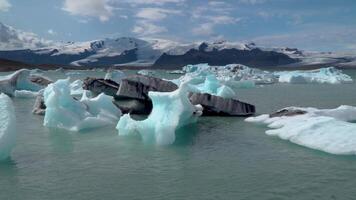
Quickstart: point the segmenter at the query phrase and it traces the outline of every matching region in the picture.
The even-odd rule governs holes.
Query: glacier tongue
[[[14,111],[14,108],[11,100],[8,96],[4,94],[0,94],[0,113],[1,111],[0,120],[0,160],[3,160],[9,157],[12,149],[15,145],[16,139],[16,119]]]
[[[195,106],[191,104],[188,98],[189,86],[185,84],[182,84],[179,89],[172,92],[149,92],[149,96],[152,100],[153,108],[151,113],[148,118],[142,121],[136,121],[131,118],[130,115],[126,114],[120,118],[116,128],[118,129],[119,135],[123,135],[140,134],[145,143],[155,143],[159,145],[165,145],[172,144],[175,140],[175,134],[176,130],[189,124],[196,122],[198,118],[202,113],[202,108],[199,104]]]
[[[94,98],[89,98],[86,92],[82,94],[84,95],[80,101],[75,100],[71,95],[69,79],[63,79],[49,85],[44,91],[44,101],[46,106],[46,110],[44,120],[44,126],[49,127],[66,129],[72,131],[79,131],[85,129],[100,127],[116,123],[121,115],[121,111],[112,103],[112,97],[102,94]]]
[[[277,136],[282,139],[310,148],[333,154],[348,155],[356,155],[356,123],[350,123],[356,121],[356,107],[348,106],[341,106],[335,109],[298,108],[294,107],[283,109],[284,110],[299,110],[305,112],[305,114],[299,114],[291,116],[283,116],[271,117],[271,115],[263,115],[256,117],[251,117],[246,119],[247,122],[252,122],[266,124],[272,130],[267,130],[265,134],[270,135]]]

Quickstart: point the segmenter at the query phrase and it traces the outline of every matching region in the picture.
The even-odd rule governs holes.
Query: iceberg
[[[113,98],[104,94],[103,93],[94,98],[89,98],[88,92],[84,92],[80,101],[75,100],[71,95],[69,79],[63,79],[51,84],[44,90],[44,102],[46,107],[44,121],[44,126],[48,127],[65,129],[71,131],[77,131],[104,126],[116,123],[121,115],[121,111],[112,103]]]
[[[199,93],[206,93],[218,96],[225,98],[232,98],[236,97],[236,92],[235,94],[234,90],[227,86],[220,83],[218,79],[213,75],[210,75],[206,76],[204,83],[194,86],[198,89]]]
[[[248,118],[244,121],[265,124],[271,129],[266,131],[267,135],[277,136],[282,139],[295,143],[299,145],[318,150],[333,154],[344,155],[356,155],[356,123],[351,123],[356,121],[356,107],[348,106],[344,105],[334,109],[327,109],[305,108],[292,107],[286,108],[272,115],[262,115],[260,116]]]
[[[352,78],[348,75],[341,72],[343,71],[337,69],[333,67],[327,67],[329,68],[324,68],[313,70],[308,70],[300,71],[302,70],[294,71],[275,72],[276,75],[279,76],[279,82],[284,83],[293,83],[297,84],[306,83],[327,83],[332,84],[351,83],[353,82]]]
[[[10,96],[14,96],[15,89],[16,90],[38,91],[45,88],[48,84],[52,82],[52,81],[44,77],[33,74],[31,70],[23,69],[21,69],[9,75],[0,77],[0,92],[2,92]]]
[[[111,80],[117,82],[115,83],[120,83],[121,80],[126,77],[125,73],[119,70],[111,70],[112,71],[108,71],[106,74],[104,79],[107,80]]]
[[[4,94],[0,94],[0,113],[1,111],[0,120],[0,160],[4,160],[8,158],[10,155],[11,151],[15,145],[16,139],[16,121],[14,109],[11,99],[6,95]]]
[[[155,72],[151,70],[140,70],[136,73],[139,75],[150,76],[154,76],[155,74]]]
[[[73,95],[82,95],[84,91],[83,88],[83,81],[81,80],[75,80],[74,82],[70,83],[70,94]]]
[[[198,117],[202,115],[202,107],[199,105],[192,105],[188,99],[189,87],[187,84],[182,84],[178,89],[172,92],[149,92],[149,96],[152,101],[153,107],[152,111],[148,117],[148,118],[142,121],[137,121],[131,118],[129,114],[126,114],[121,117],[116,128],[118,131],[119,135],[134,135],[139,134],[145,143],[155,143],[159,145],[165,145],[172,144],[175,140],[175,134],[178,129],[197,121]]]

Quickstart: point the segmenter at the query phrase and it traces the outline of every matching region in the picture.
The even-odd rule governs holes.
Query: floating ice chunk
[[[247,118],[246,121],[251,122],[267,124],[270,129],[266,131],[266,135],[273,135],[300,145],[314,149],[324,151],[333,154],[356,155],[356,123],[350,123],[356,121],[356,107],[348,106],[341,106],[335,109],[327,109],[305,108],[285,108],[288,110],[292,109],[304,111],[307,113],[290,116],[269,117],[271,115],[263,115],[256,117]]]
[[[172,144],[175,140],[175,134],[176,130],[191,123],[195,123],[197,119],[202,113],[202,107],[199,105],[195,106],[191,104],[188,98],[189,86],[182,84],[179,89],[172,92],[149,92],[149,96],[152,100],[153,108],[151,113],[148,118],[142,121],[135,121],[127,114],[121,117],[116,127],[120,135],[140,134],[144,142],[149,143],[155,143],[159,145],[165,145]]]
[[[38,96],[39,92],[35,92],[26,90],[15,90],[14,95],[17,98],[36,98]]]
[[[0,113],[1,111],[0,120],[0,160],[3,160],[9,157],[12,149],[15,145],[16,139],[16,120],[14,112],[14,108],[11,100],[8,96],[4,94],[0,94]]]
[[[82,95],[84,91],[83,88],[83,81],[81,80],[76,80],[70,84],[70,94],[73,95]]]
[[[44,92],[44,100],[46,107],[44,122],[44,126],[48,127],[61,128],[73,131],[79,131],[85,129],[94,128],[116,123],[122,113],[112,102],[112,98],[103,94],[100,95],[95,98],[89,98],[87,94],[85,93],[80,101],[75,100],[70,94],[70,88],[69,79],[63,79],[49,85]]]
[[[38,91],[46,87],[51,81],[48,79],[44,77],[33,74],[31,70],[23,69],[21,69],[9,75],[0,77],[0,92],[2,92],[11,96],[13,96],[16,89],[17,90]]]
[[[350,83],[353,81],[351,77],[343,73],[342,72],[342,71],[337,69],[333,67],[329,67],[327,68],[323,68],[315,70],[295,71],[275,72],[276,75],[279,76],[279,82],[290,83],[294,83],[298,84],[303,83],[327,83],[331,84]]]
[[[201,84],[196,86],[200,93],[206,93],[222,97],[227,98],[232,98],[236,97],[236,93],[229,87],[225,85],[223,85],[216,79],[215,75],[208,75],[205,80],[204,83]]]
[[[141,70],[137,72],[137,74],[147,76],[154,76],[155,74],[155,72],[151,70]]]
[[[112,70],[108,72],[107,72],[104,79],[107,80],[109,79],[116,82],[116,83],[120,83],[121,80],[125,77],[126,77],[125,73],[119,70]]]

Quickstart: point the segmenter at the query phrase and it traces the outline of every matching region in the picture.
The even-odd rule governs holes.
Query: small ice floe
[[[73,98],[71,94],[69,79],[63,79],[49,85],[44,91],[44,103],[46,107],[44,121],[44,126],[49,127],[66,129],[72,131],[79,131],[85,129],[100,127],[116,123],[121,115],[121,111],[112,102],[113,98],[104,94],[101,94],[94,98],[89,98],[85,91],[80,101]]]
[[[184,74],[186,73],[182,70],[175,70],[171,71],[167,71],[168,74]]]
[[[32,91],[36,92],[40,90],[45,88],[48,84],[52,82],[51,80],[45,77],[35,74],[30,70],[25,69],[21,69],[9,75],[0,77],[0,92],[2,92],[10,96],[14,96],[16,94],[14,94],[16,90],[21,90]]]
[[[247,118],[245,121],[250,122],[265,124],[271,129],[266,131],[267,135],[277,136],[282,139],[290,141],[299,145],[333,154],[348,155],[356,155],[356,123],[351,123],[356,121],[356,107],[348,106],[341,106],[334,109],[299,108],[297,107],[291,107],[283,109],[273,114]]]
[[[8,158],[10,155],[11,151],[15,145],[16,139],[16,120],[15,113],[12,101],[8,96],[4,94],[0,94],[0,147],[0,160],[4,160]]]
[[[121,117],[116,127],[120,135],[140,134],[144,142],[149,143],[155,143],[159,145],[166,145],[174,143],[176,136],[175,137],[176,130],[189,124],[195,123],[200,115],[202,115],[202,107],[199,105],[192,105],[188,97],[188,93],[189,91],[187,85],[183,84],[178,89],[172,92],[149,92],[148,96],[152,99],[153,108],[148,118],[142,121],[137,121],[132,119],[129,114],[126,114]]]
[[[277,72],[273,73],[279,77],[279,82],[286,83],[325,83],[334,84],[347,83],[351,83],[353,82],[352,78],[348,75],[341,72],[343,71],[337,69],[333,67],[327,67],[329,68],[324,68],[313,70],[308,70],[300,71],[302,70],[295,71],[291,71]]]
[[[136,73],[140,75],[150,76],[154,76],[155,74],[155,72],[151,70],[140,70]]]

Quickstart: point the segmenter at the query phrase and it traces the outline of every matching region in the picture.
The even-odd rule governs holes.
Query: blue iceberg
[[[12,101],[8,96],[4,94],[0,94],[0,113],[1,111],[0,120],[0,160],[4,160],[8,158],[10,155],[11,151],[15,145],[16,139],[16,119],[13,106]]]
[[[199,105],[193,106],[188,98],[189,88],[188,84],[182,84],[179,89],[172,92],[149,92],[149,96],[152,101],[153,107],[152,111],[148,117],[148,118],[142,121],[137,121],[132,119],[128,113],[121,117],[116,127],[120,135],[132,135],[139,134],[145,143],[155,143],[159,145],[165,145],[172,144],[175,140],[175,136],[176,130],[189,124],[196,122],[198,118],[202,113],[202,107]]]
[[[49,85],[44,91],[44,100],[46,107],[44,122],[45,127],[60,128],[72,131],[79,131],[85,129],[100,127],[116,123],[121,115],[121,111],[112,103],[113,98],[102,93],[98,96],[94,98],[87,97],[89,96],[85,91],[80,101],[74,99],[71,94],[69,79],[63,79]]]

